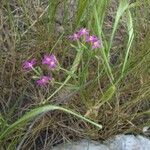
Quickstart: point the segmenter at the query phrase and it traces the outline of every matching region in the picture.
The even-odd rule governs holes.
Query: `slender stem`
[[[39,76],[42,75],[33,67],[32,66],[32,70]]]
[[[74,61],[71,69],[70,70],[71,74],[72,74],[76,71],[82,57],[83,51],[83,49],[79,49],[81,50],[78,50],[76,57]],[[44,101],[43,100],[43,104],[44,104],[49,100],[57,93],[62,89],[71,78],[73,76],[69,75],[68,76],[62,85],[58,88],[57,89],[57,90]]]
[[[68,73],[69,75],[69,71],[68,70],[63,68],[59,66],[59,69]]]
[[[105,70],[108,75],[109,78],[112,85],[113,85],[114,79],[114,78],[111,67],[109,63],[109,61],[106,53],[104,48],[101,48],[101,51],[103,58],[105,66]],[[94,8],[94,11],[96,22],[98,33],[99,39],[101,36],[101,29],[98,27],[100,26],[99,22],[98,13],[96,9],[96,5]]]
[[[64,33],[64,31],[60,36],[57,41],[54,45],[50,51],[51,52],[52,52],[62,37],[63,37]]]

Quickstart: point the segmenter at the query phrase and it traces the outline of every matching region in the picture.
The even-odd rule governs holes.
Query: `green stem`
[[[73,63],[72,67],[69,72],[71,73],[71,75],[68,75],[68,76],[62,85],[58,88],[57,89],[57,90],[44,101],[42,103],[44,104],[48,101],[56,94],[64,87],[71,78],[72,76],[72,73],[73,75],[75,71],[76,71],[82,57],[83,51],[81,48],[77,53],[76,57]]]
[[[32,66],[32,70],[39,76],[42,75],[33,67]]]
[[[114,78],[111,67],[109,63],[109,61],[106,53],[104,48],[101,48],[101,52],[103,57],[105,69],[106,73],[107,73],[111,83],[113,86]],[[98,15],[98,13],[96,9],[96,5],[94,8],[94,13],[96,21],[96,25],[98,32],[99,39],[101,36],[101,32],[99,20]]]

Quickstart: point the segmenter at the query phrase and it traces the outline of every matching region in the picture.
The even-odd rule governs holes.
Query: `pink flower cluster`
[[[100,39],[94,35],[90,35],[89,32],[89,30],[85,28],[81,28],[80,30],[69,37],[71,40],[75,41],[79,41],[81,39],[85,40],[83,41],[90,44],[92,48],[93,49],[100,48],[102,47],[102,43]],[[50,76],[41,75],[41,73],[34,67],[37,63],[36,64],[36,60],[34,57],[33,59],[25,61],[23,64],[23,69],[28,71],[32,70],[37,74],[38,80],[36,80],[37,85],[42,86],[44,86],[52,80],[52,77]],[[42,62],[43,65],[47,65],[49,69],[53,70],[58,66],[58,62],[55,55],[53,54],[49,55],[44,55],[44,59],[43,57]]]
[[[81,28],[80,30],[69,37],[71,40],[76,41],[80,40],[81,37],[82,39],[82,36],[85,41],[86,42],[91,44],[92,48],[92,49],[101,48],[102,48],[102,43],[100,39],[97,39],[99,38],[94,35],[90,35],[89,32],[89,30],[85,28]]]
[[[22,66],[24,70],[30,71],[31,70],[35,71],[35,73],[38,73],[38,78],[40,79],[36,80],[37,85],[42,86],[46,86],[49,82],[50,80],[51,82],[52,78],[53,77],[49,76],[40,75],[40,77],[38,72],[34,67],[36,64],[36,60],[34,57],[33,59],[25,61]],[[44,64],[48,65],[49,69],[53,70],[58,66],[58,62],[55,55],[51,54],[52,55],[44,55],[44,57],[42,61],[42,64]]]

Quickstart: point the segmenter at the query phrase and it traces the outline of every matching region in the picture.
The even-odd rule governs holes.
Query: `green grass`
[[[71,140],[76,140],[81,137],[86,138],[91,138],[96,140],[105,139],[111,136],[121,133],[143,134],[142,129],[146,126],[150,127],[150,89],[150,77],[149,79],[150,67],[150,38],[149,13],[150,1],[135,1],[131,4],[126,0],[121,0],[117,2],[112,0],[78,0],[77,7],[73,17],[70,18],[71,13],[69,11],[68,1],[61,2],[60,0],[52,1],[48,0],[46,4],[35,1],[37,3],[31,3],[20,0],[16,0],[15,3],[7,0],[2,0],[2,14],[1,31],[3,34],[1,45],[0,70],[1,68],[0,77],[1,81],[0,102],[1,111],[0,116],[0,142],[2,149],[32,149],[41,148],[54,145]],[[35,57],[39,64],[44,54],[54,53],[57,57],[61,69],[51,72],[55,81],[45,89],[37,87],[31,78],[34,74],[34,72],[27,73],[22,70],[22,61]],[[92,50],[84,41],[80,42],[73,42],[67,38],[82,27],[86,27],[90,30],[90,34],[98,36],[103,41],[103,48]],[[59,8],[65,9],[59,24],[56,19]],[[49,73],[45,67],[41,67],[44,73]]]

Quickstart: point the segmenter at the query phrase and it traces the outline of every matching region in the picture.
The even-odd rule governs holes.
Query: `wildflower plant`
[[[54,131],[54,136],[60,134],[66,136],[63,130],[64,126],[62,126],[57,121],[61,121],[62,125],[68,123],[67,131],[74,126],[74,118],[69,116],[69,123],[66,119],[66,113],[69,113],[100,128],[102,127],[94,123],[99,122],[105,126],[102,131],[97,131],[97,128],[90,127],[90,124],[85,125],[89,130],[80,131],[80,136],[86,135],[90,135],[94,138],[101,138],[104,134],[104,138],[121,132],[126,133],[130,132],[136,133],[141,131],[142,127],[150,125],[147,118],[150,113],[147,101],[149,97],[148,78],[147,72],[148,68],[149,55],[148,50],[150,43],[149,37],[150,33],[144,31],[149,31],[148,20],[147,16],[149,9],[148,2],[142,1],[137,4],[137,2],[130,3],[126,0],[122,0],[111,3],[107,1],[88,1],[79,0],[77,5],[76,12],[70,19],[68,7],[63,8],[65,12],[62,26],[57,26],[65,29],[62,34],[54,28],[56,23],[55,12],[59,11],[60,5],[56,2],[52,3],[45,8],[40,15],[34,14],[38,17],[34,19],[30,11],[34,13],[34,9],[25,3],[21,2],[17,2],[17,10],[22,10],[20,16],[16,18],[12,12],[15,10],[10,6],[15,6],[14,3],[7,2],[2,3],[2,22],[6,24],[1,28],[9,32],[4,33],[4,50],[9,46],[13,45],[13,49],[9,51],[6,60],[1,59],[1,80],[2,84],[1,99],[2,112],[0,116],[2,121],[1,125],[0,140],[2,149],[21,149],[22,147],[27,150],[29,140],[32,148],[36,149],[40,139],[41,143],[41,148],[47,146],[51,137],[48,132],[56,128],[63,128],[59,131]],[[16,80],[17,76],[20,72],[16,63],[20,60],[16,59],[19,53],[15,50],[29,49],[26,45],[32,46],[37,51],[43,49],[48,49],[48,46],[52,46],[50,53],[45,53],[38,59],[34,56],[22,64],[25,73],[30,75],[35,84],[39,90],[34,91],[34,86],[32,87],[22,83],[22,75]],[[62,40],[63,36],[68,34],[69,29],[84,25],[88,25],[94,32],[84,27],[74,32],[68,39]],[[55,110],[67,112],[59,116],[54,114],[43,117],[46,112]],[[20,17],[28,28],[21,28],[15,23],[20,23]],[[57,48],[65,48],[58,51],[60,59],[53,53],[57,44]],[[115,53],[118,56],[116,64],[110,63]],[[6,38],[15,34],[15,39],[10,41]],[[78,122],[83,128],[86,123],[80,121]],[[55,39],[55,33],[61,34],[58,39]],[[62,5],[67,6],[69,2],[65,1]],[[74,111],[78,114],[82,113],[84,117],[76,115]],[[90,122],[85,118],[91,118],[94,122]],[[65,67],[64,69],[60,60],[63,60]],[[43,133],[45,133],[46,140],[40,138],[44,136]],[[54,144],[58,138],[55,138],[51,144]],[[72,48],[68,49],[67,42]],[[3,8],[4,14],[9,15],[3,17]],[[104,46],[101,38],[103,35]],[[143,9],[145,13],[140,14]],[[133,35],[136,30],[138,34]],[[66,109],[62,108],[64,103]],[[73,111],[69,110],[70,105]],[[60,104],[61,107],[54,106]],[[121,123],[116,125],[116,121]],[[25,114],[26,109],[29,113]],[[73,50],[73,53],[67,53]],[[57,95],[57,98],[51,99]],[[32,98],[32,104],[29,103]],[[55,105],[46,105],[52,103]],[[28,53],[24,52],[23,56]],[[8,41],[8,46],[5,45]],[[49,21],[42,21],[44,19]],[[29,122],[27,126],[24,125]],[[75,121],[78,121],[76,117]]]
[[[83,51],[86,47],[87,50],[87,48],[86,44],[90,44],[91,48],[93,49],[102,48],[102,42],[94,35],[90,35],[90,34],[89,30],[85,28],[81,28],[81,29],[72,35],[68,37],[73,41],[77,41],[77,46],[74,45],[73,47],[75,47],[78,52],[77,53],[76,57],[72,66],[70,70],[71,71],[66,70],[63,68],[61,68],[57,60],[55,55],[53,54],[45,54],[42,60],[42,65],[47,65],[49,70],[53,71],[57,68],[70,73],[66,79],[63,85],[60,86],[53,95],[55,95],[70,79],[72,77],[71,74],[75,74],[73,73],[77,70],[77,66],[79,65],[81,58],[82,60]],[[38,76],[34,76],[37,78],[36,83],[37,85],[42,86],[46,86],[52,79],[53,78],[49,75],[43,75],[42,71],[38,71],[42,69],[38,66],[39,67],[35,67],[36,63],[36,59],[34,57],[33,59],[25,61],[23,64],[23,69],[26,70],[30,71],[33,70],[36,74]],[[50,97],[46,100],[48,100],[52,97]]]
[[[43,86],[49,85],[48,84],[52,79],[53,78],[49,75],[43,75],[42,70],[40,66],[35,67],[36,63],[36,61],[34,57],[33,59],[25,61],[23,64],[23,69],[26,70],[31,71],[31,70],[35,72],[36,75],[32,77],[36,79],[36,84],[42,87]],[[58,65],[58,62],[55,55],[53,54],[49,55],[44,55],[44,57],[42,61],[42,64],[45,65],[45,64],[49,66],[47,67],[52,70],[56,69]]]
[[[44,101],[44,103],[51,99],[57,92],[63,88],[72,77],[72,75],[74,75],[77,70],[79,65],[81,61],[84,56],[84,52],[87,50],[88,52],[88,45],[90,45],[90,49],[89,50],[95,49],[102,48],[102,45],[99,38],[95,36],[91,36],[90,33],[90,31],[89,30],[85,28],[81,28],[81,29],[73,34],[74,35],[69,36],[69,39],[75,42],[73,46],[71,43],[71,46],[75,48],[77,52],[76,56],[72,65],[72,66],[69,71],[66,72],[70,72],[69,73],[62,85],[58,88],[56,88],[58,89]],[[45,64],[49,65],[49,63],[46,59],[48,58],[48,56],[45,56],[44,59],[43,64]],[[49,55],[49,58],[49,59],[53,60],[56,64],[57,62],[56,60],[55,57],[51,56],[51,59]],[[86,41],[91,37],[95,40]],[[66,69],[61,68],[59,64],[59,69],[64,70]]]

